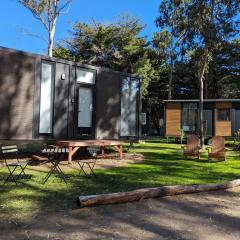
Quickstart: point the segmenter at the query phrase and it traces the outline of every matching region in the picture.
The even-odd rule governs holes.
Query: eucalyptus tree
[[[240,0],[234,0],[230,1],[228,0],[193,0],[185,4],[185,15],[187,16],[187,20],[186,25],[180,25],[178,29],[185,32],[185,41],[189,49],[198,49],[195,52],[195,56],[198,60],[196,65],[197,69],[196,70],[199,81],[200,89],[200,123],[201,145],[204,141],[203,128],[203,111],[204,81],[205,77],[208,72],[210,62],[212,61],[213,53],[216,49],[221,50],[223,43],[228,41],[239,33],[239,29],[237,23],[235,19],[240,9]]]
[[[39,20],[47,31],[48,33],[48,55],[52,58],[53,50],[54,36],[55,34],[57,22],[59,15],[65,11],[66,11],[72,1],[73,0],[16,0],[25,7],[30,10],[34,17]]]
[[[155,47],[159,47],[159,49],[163,49],[165,52],[165,61],[169,70],[168,99],[172,99],[173,91],[173,78],[174,64],[178,57],[179,58],[182,52],[180,51],[182,50],[180,46],[183,38],[184,32],[178,32],[178,25],[183,25],[186,20],[186,16],[184,15],[185,5],[185,1],[164,0],[160,3],[159,10],[159,15],[156,20],[156,24],[159,28],[159,32],[155,33],[153,41],[155,45]]]
[[[212,61],[213,53],[216,49],[221,50],[223,43],[230,40],[239,33],[239,24],[238,26],[236,17],[239,13],[240,7],[240,0],[164,0],[160,7],[160,16],[157,20],[158,25],[172,31],[170,31],[176,42],[176,39],[180,40],[181,48],[187,51],[186,58],[195,58],[195,70],[199,82],[200,94],[200,123],[201,145],[204,141],[203,130],[203,101],[204,81],[205,77],[208,72],[210,62]],[[168,18],[168,12],[172,17]],[[172,18],[175,20],[171,22]]]

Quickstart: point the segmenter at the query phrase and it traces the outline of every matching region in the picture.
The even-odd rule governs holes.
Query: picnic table
[[[122,144],[123,146],[123,141],[113,140],[60,140],[55,143],[57,146],[67,148],[68,156],[68,163],[71,164],[73,156],[80,148],[92,146],[98,146],[100,147],[101,155],[104,155],[104,151],[106,146],[112,146],[119,154],[120,159],[124,158],[123,157],[123,149]]]

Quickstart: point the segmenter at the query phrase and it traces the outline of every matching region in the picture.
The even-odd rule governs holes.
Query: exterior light
[[[65,80],[66,76],[65,74],[61,74],[61,80]]]

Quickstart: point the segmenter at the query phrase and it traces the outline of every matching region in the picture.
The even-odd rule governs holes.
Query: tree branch
[[[64,4],[60,7],[59,8],[57,12],[58,16],[60,13],[64,13],[62,11],[67,7],[69,6],[72,1],[73,0],[66,0],[65,4]],[[66,13],[69,11],[64,12]]]

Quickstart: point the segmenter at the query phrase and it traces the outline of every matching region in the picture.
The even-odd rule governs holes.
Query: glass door
[[[95,72],[88,69],[77,68],[76,91],[76,98],[75,103],[76,101],[75,110],[75,137],[77,138],[86,139],[90,139],[94,138],[94,111],[95,107],[94,100],[95,78]]]
[[[76,121],[77,127],[77,136],[82,137],[90,138],[92,137],[93,117],[93,89],[91,88],[78,86],[77,89],[77,117]]]
[[[181,115],[182,121],[182,130],[187,134],[197,134],[198,122],[198,107],[197,103],[183,103],[182,108],[182,117]]]
[[[88,88],[79,87],[78,93],[79,91],[78,98],[78,127],[81,128],[91,128],[92,126],[92,110],[93,106],[92,97],[92,90]]]

